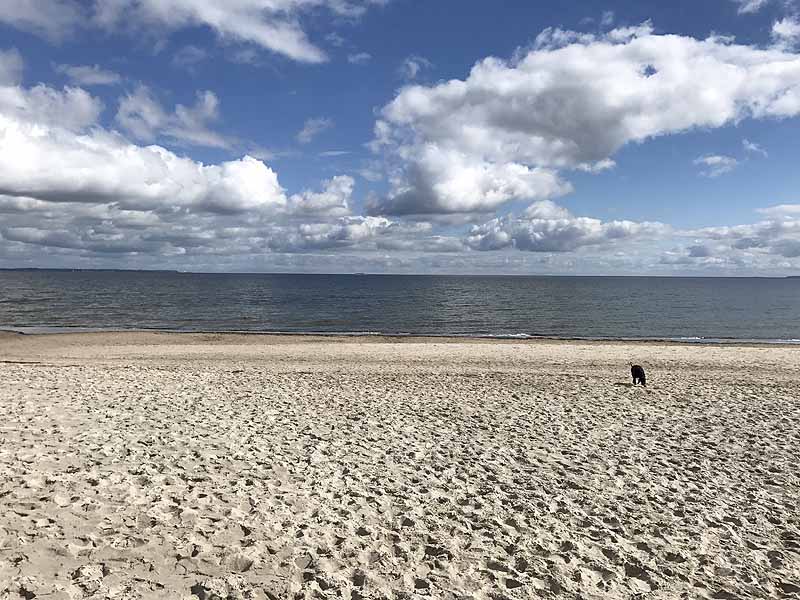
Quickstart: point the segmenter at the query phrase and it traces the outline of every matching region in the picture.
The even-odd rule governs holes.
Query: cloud
[[[146,86],[139,86],[136,90],[121,99],[115,121],[126,131],[139,141],[152,142],[162,138],[194,146],[228,148],[232,147],[232,140],[211,130],[210,125],[219,119],[219,100],[212,91],[197,92],[195,105],[189,107],[178,104],[172,114],[165,111]]]
[[[776,241],[772,248],[773,252],[776,254],[786,258],[796,258],[800,257],[800,239],[784,239]]]
[[[755,154],[759,154],[766,158],[768,155],[767,151],[759,145],[747,139],[743,139],[742,143],[744,150],[748,153]]]
[[[0,4],[0,22],[10,25],[19,29],[40,35],[53,41],[57,41],[72,33],[85,18],[84,12],[80,4],[71,0],[4,0]]]
[[[252,43],[297,61],[313,63],[324,62],[327,58],[324,52],[308,40],[307,36],[296,21],[297,3],[286,0],[269,1],[261,0],[244,0],[222,4],[212,3],[200,0],[121,0],[116,2],[98,5],[94,20],[96,25],[107,30],[114,30],[124,26],[135,25],[160,28],[167,32],[202,26],[206,26],[218,34],[220,38]]]
[[[723,255],[713,254],[717,249],[702,245],[694,245],[687,248],[674,249],[666,252],[659,258],[658,263],[661,265],[690,270],[694,272],[709,273],[714,271],[723,273],[740,271],[749,266],[748,262],[741,256],[728,252]]]
[[[55,265],[72,264],[114,265],[115,256],[125,255],[126,265],[154,266],[177,260],[184,267],[202,264],[226,265],[231,256],[242,261],[266,255],[340,252],[454,253],[466,249],[459,237],[433,234],[429,222],[402,223],[383,217],[352,215],[351,210],[355,179],[346,175],[334,176],[317,188],[289,195],[279,183],[277,173],[261,161],[250,156],[209,165],[184,157],[158,145],[137,146],[119,132],[106,130],[98,121],[99,101],[80,88],[53,89],[43,85],[29,88],[6,84],[0,96],[14,101],[0,106],[0,255],[0,261]],[[117,124],[146,142],[165,137],[195,139],[180,130],[196,130],[216,115],[217,97],[203,92],[189,109],[178,105],[172,113],[165,110],[144,86],[122,98]],[[19,80],[16,56],[5,80]],[[98,109],[86,113],[82,108],[85,103]]]
[[[343,175],[334,177],[324,183],[324,189],[320,192],[306,191],[300,194],[293,195],[289,200],[289,211],[296,215],[307,215],[344,216],[350,213],[349,201],[352,195],[355,183],[352,177]]]
[[[782,48],[755,49],[715,38],[700,41],[678,36],[656,36],[646,26],[591,36],[552,33],[541,38],[539,46],[500,63],[507,72],[489,73],[481,88],[477,75],[482,60],[463,81],[402,87],[395,100],[381,110],[373,143],[375,160],[359,162],[365,177],[386,179],[388,192],[382,197],[367,195],[368,216],[356,214],[363,201],[352,177],[340,174],[308,189],[285,191],[274,169],[253,154],[207,165],[155,144],[171,143],[229,148],[243,145],[212,131],[219,117],[219,99],[210,91],[183,105],[164,104],[149,88],[134,88],[121,99],[114,132],[101,126],[102,101],[79,87],[22,86],[22,59],[14,50],[0,53],[0,263],[38,259],[38,265],[114,265],[114,257],[125,253],[125,265],[176,265],[180,268],[266,268],[271,264],[329,270],[370,270],[357,261],[392,270],[559,270],[655,267],[668,241],[675,250],[665,256],[664,269],[784,269],[800,266],[800,205],[788,204],[761,209],[761,223],[677,233],[664,224],[577,216],[552,200],[571,192],[570,171],[601,173],[615,166],[613,155],[623,145],[696,127],[714,127],[752,117],[791,116],[793,98],[797,91],[796,55]],[[710,77],[705,90],[723,108],[731,95],[736,109],[711,122],[704,103],[687,118],[683,113],[669,118],[672,83],[657,81],[672,69],[694,69],[694,44],[706,47],[718,68],[729,70],[730,88]],[[568,78],[560,72],[601,51],[608,53],[597,64],[602,75],[604,60],[620,61],[624,81],[632,45],[648,39],[637,51],[641,78],[621,83],[615,100],[599,92],[597,112],[584,111],[583,96],[594,92],[589,76]],[[562,56],[529,73],[520,67],[533,54]],[[533,112],[548,110],[558,118],[531,125],[524,121],[526,101]],[[600,135],[593,147],[571,128],[568,117]],[[670,68],[651,59],[665,39],[671,40]],[[508,216],[495,215],[510,202],[534,202]],[[759,145],[743,139],[745,153],[766,153]],[[649,104],[665,90],[669,97],[661,107]],[[413,95],[419,95],[403,112],[393,110]],[[606,129],[623,131],[607,144]],[[573,87],[562,95],[555,88],[568,82]],[[346,151],[333,149],[319,154],[334,157]],[[281,263],[275,255],[301,256]],[[636,95],[639,84],[653,87]],[[677,74],[674,85],[685,85]]]
[[[319,157],[336,157],[343,156],[351,154],[351,151],[337,150],[331,150],[329,151],[324,151],[319,153]]]
[[[407,133],[502,160],[510,156],[543,165],[570,168],[607,159],[625,144],[700,127],[718,127],[748,117],[779,117],[800,114],[800,56],[775,50],[764,50],[726,43],[716,38],[702,40],[672,35],[653,35],[647,27],[634,31],[614,30],[599,38],[595,36],[563,46],[549,46],[530,52],[515,63],[489,57],[476,64],[466,80],[453,80],[430,87],[414,86],[403,88],[394,100],[382,110],[383,119],[394,136]]]
[[[171,62],[174,67],[191,69],[201,62],[205,61],[208,57],[208,52],[200,47],[193,45],[187,45],[180,48],[173,56]]]
[[[358,52],[360,53],[349,54],[347,58],[350,64],[360,65],[364,65],[368,63],[372,60],[372,55],[366,52]]]
[[[380,161],[373,160],[369,160],[364,162],[358,172],[359,175],[364,179],[371,182],[381,181],[384,177],[383,166]],[[371,203],[377,206],[379,203],[377,200]]]
[[[79,256],[147,255],[161,258],[192,255],[247,256],[285,246],[287,251],[305,252],[309,247],[351,247],[372,242],[377,234],[401,235],[408,230],[385,219],[350,216],[350,204],[355,180],[340,174],[323,183],[321,191],[309,190],[289,196],[278,181],[277,173],[261,161],[250,156],[209,165],[178,155],[158,145],[138,146],[119,133],[104,129],[97,121],[95,110],[87,117],[82,105],[96,106],[94,97],[73,87],[60,91],[40,85],[29,89],[13,86],[0,87],[0,98],[11,103],[0,102],[0,238],[0,258],[30,256]],[[215,101],[202,94],[197,107],[166,114],[157,103],[124,114],[132,120],[127,124],[144,137],[160,137],[156,125],[176,130],[178,126],[192,128],[194,114],[211,115]],[[38,255],[20,246],[41,248]],[[287,240],[299,240],[295,248]]]
[[[604,159],[593,163],[582,163],[575,166],[576,170],[588,173],[597,174],[609,170],[614,169],[617,165],[615,161],[611,159]]]
[[[415,55],[405,58],[399,69],[399,72],[401,76],[408,80],[412,80],[416,79],[420,72],[424,70],[432,67],[432,63],[427,59],[421,56]]]
[[[694,258],[703,258],[711,256],[713,255],[712,249],[706,245],[698,244],[697,245],[693,245],[688,248],[688,253],[689,257]]]
[[[734,0],[732,1],[738,5],[738,14],[751,14],[760,11],[763,7],[767,5],[770,0]]]
[[[57,72],[66,75],[73,84],[84,86],[113,85],[121,82],[122,78],[119,74],[102,68],[97,65],[72,65],[58,64],[53,67]]]
[[[546,220],[563,219],[568,219],[572,216],[569,210],[549,200],[542,200],[531,204],[524,212],[524,216],[529,219],[542,219]]]
[[[207,27],[227,42],[249,43],[299,62],[319,63],[327,60],[327,54],[310,40],[300,24],[302,16],[323,10],[335,17],[354,19],[363,15],[371,6],[385,4],[385,0],[238,0],[234,2],[209,2],[205,0],[118,0],[89,3],[82,0],[5,0],[0,5],[0,22],[56,40],[61,39],[82,29],[99,29],[109,32],[124,30],[132,32],[169,33],[195,27]]]
[[[522,217],[508,216],[493,219],[485,224],[473,226],[464,241],[466,245],[475,250],[488,251],[513,247],[519,250],[533,252],[553,252],[557,253],[570,252],[586,246],[596,246],[613,244],[618,241],[646,237],[662,236],[670,231],[665,224],[648,222],[616,221],[605,222],[593,218],[573,216],[569,211],[550,202],[544,202],[531,205]]]
[[[124,209],[117,202],[107,203],[111,196],[80,197],[82,202],[70,202],[71,198],[64,198],[63,202],[40,201],[28,198],[12,198],[0,195],[0,213],[7,213],[0,226],[0,259],[3,255],[4,241],[41,247],[44,252],[52,253],[54,249],[78,251],[76,256],[87,255],[133,254],[150,255],[161,261],[177,256],[203,256],[251,258],[273,252],[299,253],[336,248],[374,249],[376,236],[404,235],[408,228],[388,220],[349,216],[336,218],[331,213],[315,212],[317,206],[296,217],[312,218],[312,222],[299,222],[295,219],[288,220],[290,208],[281,202],[271,206],[253,206],[245,210],[230,211],[228,206],[221,211],[193,203],[178,205],[167,197],[156,207],[138,205]],[[260,184],[249,192],[258,192]]]
[[[54,124],[71,130],[78,131],[96,123],[103,109],[103,103],[81,88],[66,86],[62,91],[40,84],[30,88],[24,88],[19,85],[24,64],[22,58],[16,50],[0,51],[0,114],[33,123]]]
[[[705,170],[701,171],[701,175],[711,178],[715,178],[734,170],[739,164],[738,160],[732,157],[719,155],[707,155],[695,159],[693,164],[705,167]]]
[[[779,218],[787,217],[792,218],[800,218],[800,204],[783,204],[759,209],[756,212],[772,217]]]
[[[598,171],[613,165],[612,156],[627,144],[700,128],[717,128],[749,118],[784,118],[800,114],[800,56],[785,51],[738,45],[717,36],[702,40],[676,35],[655,35],[649,22],[638,26],[615,29],[599,35],[548,29],[539,36],[533,48],[507,60],[490,57],[477,62],[464,80],[456,79],[429,86],[411,85],[401,88],[394,100],[381,109],[370,149],[383,154],[392,174],[392,188],[372,209],[373,214],[402,214],[412,209],[421,213],[485,210],[511,200],[541,199],[567,192],[571,187],[558,176],[561,170]],[[483,173],[463,196],[457,188],[461,173]],[[540,184],[532,190],[533,173],[538,174]],[[551,184],[541,185],[543,175]]]
[[[468,249],[462,240],[458,238],[450,236],[431,236],[417,239],[384,238],[376,240],[376,248],[379,250],[395,252],[414,252],[437,253],[458,253],[463,252]]]
[[[342,47],[346,44],[347,40],[336,32],[330,32],[325,36],[325,40],[330,44],[335,47]]]
[[[103,103],[80,88],[66,87],[61,91],[42,85],[38,85],[29,89],[14,87],[0,87],[0,113],[33,122],[56,124],[77,131],[96,123],[103,109]]]
[[[299,143],[304,144],[308,144],[316,137],[323,132],[333,127],[334,123],[332,119],[321,117],[317,118],[311,118],[307,119],[303,127],[296,137]]]
[[[208,26],[223,38],[252,43],[296,61],[314,63],[324,62],[327,58],[325,52],[309,40],[299,24],[301,14],[310,11],[323,9],[338,17],[357,18],[363,15],[371,5],[384,3],[373,0],[242,0],[222,4],[210,3],[204,0],[122,0],[117,4],[124,4],[125,8],[106,16],[105,23],[119,23],[121,19],[132,19],[145,24],[157,24],[168,30],[176,30],[199,25]]]
[[[282,228],[269,238],[269,247],[273,250],[283,252],[301,252],[313,250],[327,250],[348,247],[373,240],[379,236],[388,234],[396,225],[391,221],[384,218],[368,217],[343,217],[333,223],[321,223],[303,224],[293,229]]]
[[[772,29],[772,37],[776,44],[779,48],[788,49],[794,48],[800,44],[800,22],[794,17],[786,17],[781,20],[774,23]]]
[[[23,59],[17,50],[12,48],[7,50],[0,50],[0,86],[4,86],[9,85],[14,86],[20,84],[24,65]]]
[[[229,59],[236,63],[256,66],[262,63],[261,55],[256,48],[249,47],[247,48],[243,48],[229,54]]]
[[[50,231],[38,229],[34,227],[11,227],[1,229],[0,232],[5,240],[54,248],[60,248],[86,251],[105,254],[148,253],[170,255],[170,249],[167,244],[147,240],[109,239],[108,236],[80,234],[72,230],[60,230]]]
[[[405,172],[402,179],[393,181],[391,196],[369,206],[370,214],[410,215],[465,213],[485,213],[493,211],[508,201],[519,198],[542,199],[565,195],[571,191],[572,187],[560,179],[553,170],[541,168],[532,168],[516,163],[494,163],[486,161],[479,162],[472,157],[456,150],[444,150],[433,143],[416,149],[417,153]]]
[[[146,210],[168,206],[193,208],[222,213],[258,209],[281,209],[287,201],[275,173],[260,161],[249,157],[216,165],[208,166],[178,156],[158,146],[143,147],[132,145],[118,135],[97,129],[79,135],[58,127],[28,123],[0,114],[0,194],[15,197],[31,198],[52,202],[113,203],[124,208]]]
[[[733,226],[711,227],[686,232],[686,234],[698,238],[726,244],[729,251],[739,251],[753,255],[780,256],[786,258],[794,258],[800,256],[796,251],[800,248],[800,205],[779,205],[758,210],[768,218],[757,223]]]

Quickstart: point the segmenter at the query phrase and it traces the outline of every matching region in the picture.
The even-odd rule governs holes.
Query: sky
[[[0,267],[162,269],[209,272],[315,272],[773,276],[800,275],[800,6],[797,0],[615,0],[590,2],[455,0],[124,0],[3,0],[0,4]]]

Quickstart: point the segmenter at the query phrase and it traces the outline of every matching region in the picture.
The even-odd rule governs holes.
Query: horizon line
[[[346,272],[313,272],[291,271],[196,271],[176,269],[144,269],[120,268],[45,267],[0,267],[0,272],[40,272],[44,271],[63,272],[100,272],[186,274],[191,275],[273,275],[347,276],[403,276],[426,277],[545,277],[554,278],[558,277],[569,278],[646,278],[741,279],[800,279],[800,275],[714,275],[636,274],[564,274],[542,273],[424,273],[402,272],[387,272],[383,273],[350,271]]]

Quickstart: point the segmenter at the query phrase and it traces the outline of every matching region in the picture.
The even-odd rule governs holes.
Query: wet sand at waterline
[[[139,333],[34,335],[0,334],[0,598],[231,598],[779,598],[800,596],[800,348],[780,346],[725,346],[535,341],[531,342]],[[628,361],[647,369],[648,389],[629,386]]]

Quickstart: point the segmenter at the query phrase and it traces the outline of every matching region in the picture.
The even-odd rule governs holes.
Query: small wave
[[[95,327],[75,326],[0,326],[0,330],[34,335],[41,334],[138,332],[153,332],[183,334],[224,334],[292,336],[341,337],[376,337],[399,338],[403,337],[514,340],[544,340],[590,342],[673,343],[718,345],[739,344],[800,345],[800,338],[777,338],[773,339],[759,338],[712,337],[694,336],[670,337],[594,336],[562,336],[550,334],[470,332],[379,331],[373,330],[351,331],[280,330],[183,328],[178,329],[163,327]]]
[[[537,337],[532,335],[524,333],[518,333],[514,334],[493,334],[486,336],[495,339],[534,339]]]

